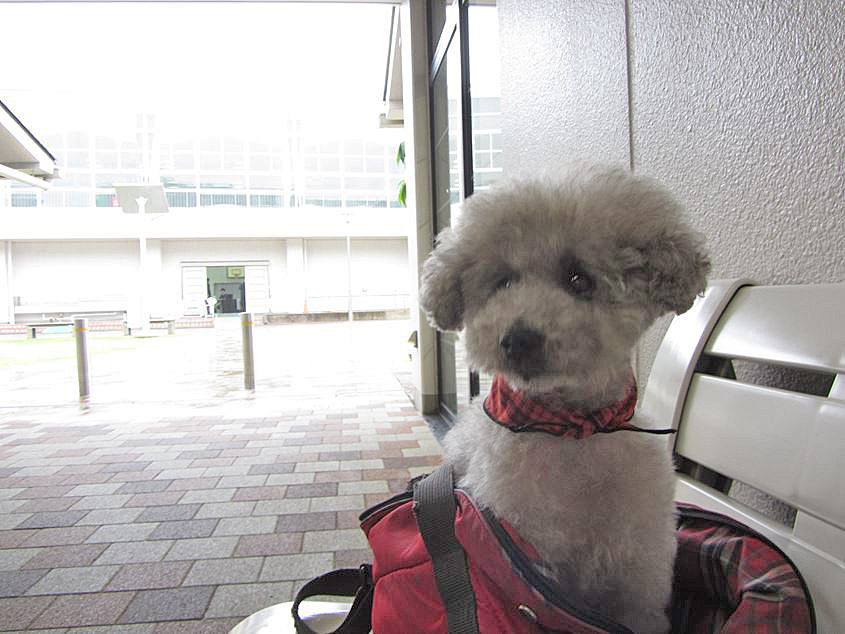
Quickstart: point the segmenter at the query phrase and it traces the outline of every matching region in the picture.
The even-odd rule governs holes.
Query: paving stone
[[[94,563],[98,565],[151,562],[158,561],[162,559],[173,543],[172,541],[146,541],[142,542],[112,543]]]
[[[138,591],[117,623],[127,623],[195,619],[203,616],[214,591],[213,587],[196,586],[171,589]]]
[[[115,623],[135,594],[131,592],[111,592],[104,593],[58,596],[53,598],[48,607],[30,624],[31,628],[70,627],[92,625],[107,625]]]
[[[342,495],[374,493],[383,493],[388,498],[390,491],[387,480],[368,480],[366,481],[342,482],[337,485],[337,494]]]
[[[81,496],[108,495],[114,493],[121,487],[121,483],[111,482],[105,482],[107,483],[95,484],[81,484],[76,486],[68,492],[68,496]]]
[[[241,583],[256,581],[262,566],[263,557],[237,557],[235,558],[203,560],[195,561],[190,571],[182,583],[183,586],[202,585],[211,585]]]
[[[230,617],[228,618],[207,618],[200,620],[193,620],[175,621],[158,623],[153,634],[227,634],[243,619],[240,617]]]
[[[217,588],[206,612],[206,617],[236,616],[244,617],[264,608],[293,599],[293,583],[288,581],[281,582],[240,584],[236,585],[224,585]]]
[[[120,484],[118,489],[114,492],[121,494],[133,494],[150,493],[163,491],[169,487],[173,481],[167,480],[149,480],[145,481],[128,482]]]
[[[279,499],[284,498],[287,486],[261,486],[238,488],[232,499],[234,501],[252,501],[272,499]]]
[[[270,500],[260,501],[256,503],[252,513],[256,516],[265,515],[277,515],[307,512],[310,507],[310,499],[306,498],[296,499]]]
[[[125,494],[121,495],[115,494],[110,495],[101,495],[89,496],[81,498],[76,504],[72,506],[70,510],[82,510],[101,509],[120,508],[126,504],[132,496]]]
[[[363,511],[367,507],[363,495],[356,494],[354,495],[349,495],[320,498],[311,498],[310,503],[309,510],[317,511],[359,510]]]
[[[179,502],[184,495],[183,491],[162,491],[158,492],[139,493],[132,495],[125,505],[127,507],[147,507],[173,505]]]
[[[175,504],[168,506],[157,506],[146,508],[135,520],[139,522],[160,522],[165,521],[188,520],[193,518],[203,505],[199,504]]]
[[[192,561],[173,561],[171,562],[156,562],[122,565],[105,588],[110,591],[152,589],[158,589],[172,587],[178,587],[187,574],[192,564]]]
[[[16,598],[0,599],[0,631],[9,632],[15,630],[26,630],[32,621],[53,601],[54,597],[20,597]]]
[[[100,543],[121,542],[144,541],[158,525],[157,523],[135,523],[131,524],[118,524],[101,526],[85,541],[88,543]]]
[[[275,581],[305,579],[311,579],[332,569],[334,557],[332,553],[312,553],[310,554],[297,554],[272,556],[265,558],[264,564],[259,577],[259,581]]]
[[[87,510],[67,510],[69,511],[47,512],[34,513],[27,519],[17,525],[17,528],[51,528],[72,526],[78,522],[81,518],[87,514]]]
[[[285,474],[294,472],[296,464],[292,462],[288,462],[286,463],[256,464],[250,466],[248,472],[251,475]]]
[[[75,544],[82,544],[97,528],[93,526],[72,526],[74,527],[52,528],[47,528],[38,530],[24,540],[21,546],[26,547],[57,546]]]
[[[338,484],[329,482],[331,483],[317,483],[293,485],[287,486],[286,498],[304,498],[319,497],[336,496],[338,493]]]
[[[315,475],[314,471],[309,473],[270,474],[265,484],[267,486],[298,484],[310,483],[315,481]]]
[[[27,549],[32,551],[36,554],[22,566],[23,569],[56,568],[64,568],[76,566],[88,566],[101,555],[107,546],[106,544],[81,544],[66,546],[55,546],[37,549]]]
[[[98,566],[59,568],[51,570],[36,583],[26,591],[27,595],[88,593],[101,591],[111,578],[118,571],[119,566],[114,565],[110,566]]]
[[[32,516],[28,513],[18,513],[14,514],[10,514],[0,515],[0,530],[4,530],[15,529],[23,522]]]
[[[20,513],[28,513],[65,511],[80,499],[77,497],[64,497],[62,498],[41,498],[32,500],[24,501],[22,505],[16,511]]]
[[[29,561],[37,555],[42,549],[4,549],[0,550],[0,571],[12,571],[21,569]]]
[[[233,554],[236,557],[262,556],[286,554],[292,554],[301,552],[303,540],[303,533],[288,532],[286,533],[273,533],[250,535],[245,535],[240,538]]]
[[[219,477],[193,477],[174,480],[168,488],[168,490],[174,491],[179,490],[185,491],[207,489],[215,489],[220,479]]]
[[[77,526],[90,525],[123,524],[134,522],[144,509],[142,508],[122,508],[118,509],[96,509],[89,512],[77,523]]]
[[[178,503],[200,503],[223,502],[231,501],[237,489],[231,488],[222,488],[220,489],[205,489],[193,491],[186,491],[183,496]]]
[[[45,575],[46,571],[42,570],[18,570],[14,571],[6,571],[0,572],[0,597],[16,597],[22,595],[42,577]]]
[[[239,538],[230,536],[223,537],[214,537],[176,540],[165,556],[165,561],[191,559],[223,558],[231,556]]]
[[[197,519],[213,517],[221,518],[224,517],[242,517],[249,516],[255,506],[255,502],[249,501],[233,502],[209,503],[203,504],[196,514]]]
[[[181,539],[203,537],[207,537],[211,535],[216,527],[218,522],[216,518],[161,522],[152,532],[147,538],[155,540],[160,539]]]
[[[336,528],[336,513],[332,512],[314,512],[312,513],[296,513],[279,516],[276,523],[275,532],[302,532],[316,530],[330,530]]]
[[[354,528],[350,529],[340,529],[325,531],[314,531],[305,533],[303,543],[302,552],[328,552],[338,550],[362,549],[368,547],[368,543],[365,535],[361,529]]]
[[[238,517],[224,518],[220,519],[214,532],[214,536],[241,535],[246,535],[268,533],[274,532],[277,522],[275,517],[269,516],[263,517]]]

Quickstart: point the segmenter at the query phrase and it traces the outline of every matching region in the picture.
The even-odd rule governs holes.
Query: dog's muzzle
[[[545,340],[544,335],[536,330],[518,323],[509,329],[499,342],[508,368],[517,372],[526,378],[540,374],[544,368],[543,348]]]

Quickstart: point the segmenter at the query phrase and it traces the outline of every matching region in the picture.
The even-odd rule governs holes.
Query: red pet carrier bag
[[[374,554],[374,565],[334,571],[313,580],[302,588],[292,606],[297,633],[312,634],[298,615],[300,601],[316,595],[355,596],[351,611],[337,632],[341,634],[474,633],[547,633],[551,632],[632,634],[629,629],[583,607],[572,604],[542,572],[533,550],[511,528],[482,509],[477,508],[465,492],[453,489],[451,470],[446,465],[414,484],[413,490],[400,494],[362,513],[360,520]],[[815,617],[809,592],[801,575],[782,551],[761,535],[728,517],[679,503],[678,546],[671,613],[672,633],[815,633]]]

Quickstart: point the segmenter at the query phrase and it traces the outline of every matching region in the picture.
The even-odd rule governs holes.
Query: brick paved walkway
[[[356,565],[371,556],[357,523],[358,512],[404,487],[408,479],[440,463],[440,450],[423,419],[416,414],[391,369],[361,358],[353,345],[328,374],[303,361],[303,371],[280,371],[271,379],[275,388],[237,397],[230,391],[217,400],[152,405],[143,403],[103,404],[82,415],[72,408],[25,408],[0,412],[0,631],[101,632],[226,632],[245,616],[263,607],[290,600],[303,581],[335,567]],[[324,342],[328,330],[316,331]]]

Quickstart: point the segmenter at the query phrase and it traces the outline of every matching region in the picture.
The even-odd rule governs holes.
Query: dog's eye
[[[578,295],[585,295],[594,289],[594,283],[591,277],[579,271],[575,271],[568,274],[568,278],[566,282],[569,289],[574,293]]]
[[[496,292],[505,289],[510,288],[515,281],[515,276],[511,275],[506,275],[499,278],[494,287],[494,292]]]

